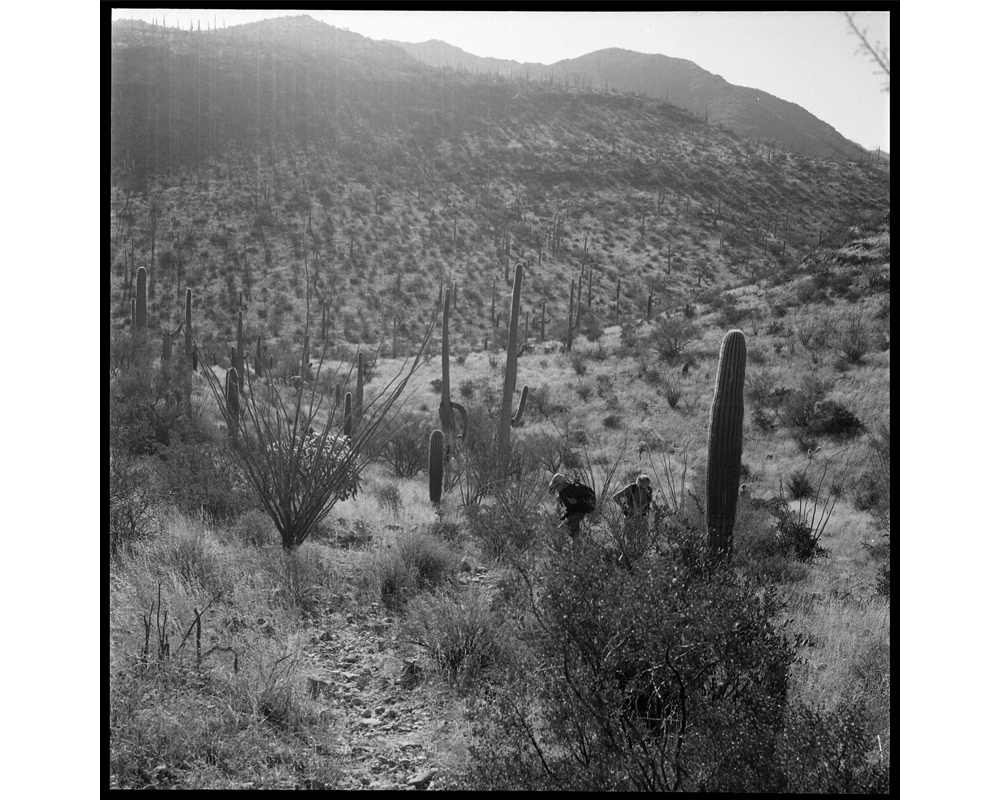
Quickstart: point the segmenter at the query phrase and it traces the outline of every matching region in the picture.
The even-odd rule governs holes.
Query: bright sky
[[[885,78],[866,54],[858,53],[860,43],[841,12],[825,11],[724,11],[642,12],[518,11],[347,11],[276,9],[121,9],[114,9],[112,17],[165,21],[171,26],[235,25],[267,18],[303,14],[374,39],[420,42],[437,38],[478,56],[547,64],[612,47],[687,59],[733,84],[760,89],[801,106],[862,146],[890,150],[890,94],[884,90]],[[857,12],[858,27],[868,31],[869,40],[890,47],[889,12]]]

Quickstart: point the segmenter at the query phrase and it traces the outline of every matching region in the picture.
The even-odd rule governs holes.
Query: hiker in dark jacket
[[[558,500],[566,512],[560,517],[565,522],[571,537],[575,537],[585,516],[593,511],[596,505],[596,496],[591,488],[577,481],[570,481],[563,473],[556,473],[551,480],[548,489],[550,494],[558,493]]]

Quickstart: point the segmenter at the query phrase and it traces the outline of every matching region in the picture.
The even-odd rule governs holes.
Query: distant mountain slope
[[[547,65],[478,57],[437,39],[417,44],[388,41],[429,66],[451,66],[473,72],[495,71],[562,83],[569,86],[599,90],[606,88],[635,93],[666,101],[701,116],[707,112],[710,122],[762,140],[774,140],[784,148],[823,158],[854,159],[866,154],[865,149],[840,134],[831,126],[800,106],[754,88],[737,86],[687,60],[656,54],[647,54],[616,48],[607,49]]]

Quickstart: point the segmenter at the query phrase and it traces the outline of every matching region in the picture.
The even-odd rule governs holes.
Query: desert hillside
[[[122,788],[389,788],[888,792],[891,773],[893,244],[891,171],[878,153],[819,159],[768,135],[746,135],[651,92],[421,60],[397,47],[297,16],[217,31],[177,31],[125,20],[113,26],[108,300],[110,639],[110,786]],[[548,483],[560,472],[595,489],[596,507],[572,539]],[[626,518],[613,497],[643,472],[653,487],[647,516]]]

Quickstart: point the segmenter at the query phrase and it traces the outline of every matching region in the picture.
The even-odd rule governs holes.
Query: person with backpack
[[[558,493],[558,500],[565,510],[561,518],[566,524],[571,538],[576,536],[585,517],[596,509],[596,495],[593,489],[577,480],[570,481],[563,473],[556,473],[551,480],[548,489],[550,494]]]

